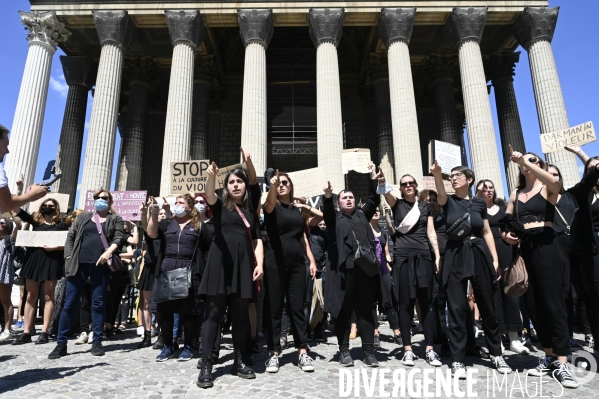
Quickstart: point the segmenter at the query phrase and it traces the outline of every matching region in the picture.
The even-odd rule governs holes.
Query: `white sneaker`
[[[504,374],[508,374],[512,373],[512,369],[511,368],[505,361],[503,357],[504,356],[492,356],[491,358],[495,367],[499,373]]]
[[[419,358],[410,350],[406,350],[403,356],[402,360],[402,364],[406,366],[414,366],[414,360],[416,360]]]
[[[298,364],[302,371],[309,372],[314,371],[314,360],[309,356],[305,353],[303,353],[299,355]]]
[[[459,362],[453,362],[452,365],[451,373],[452,377],[459,379],[465,379],[467,378],[467,374],[466,369],[463,363]]]
[[[137,336],[144,336],[144,327],[142,326],[138,326],[137,331]]]
[[[88,342],[88,344],[92,344],[93,342],[93,331],[91,331],[88,336],[87,344]]]
[[[9,329],[5,329],[0,335],[0,342],[13,338],[13,335]]]
[[[510,350],[518,354],[524,355],[528,355],[530,352],[528,348],[519,340],[514,340],[510,342]]]
[[[431,365],[431,366],[438,367],[442,366],[442,364],[440,360],[440,358],[437,353],[434,352],[434,350],[430,350],[426,352],[426,356],[425,359],[427,363]]]
[[[269,357],[265,364],[266,365],[266,369],[265,371],[269,373],[275,373],[279,371],[279,366],[278,355],[275,353]]]
[[[81,333],[74,343],[76,345],[84,344],[88,342],[88,336],[86,332],[81,332]]]

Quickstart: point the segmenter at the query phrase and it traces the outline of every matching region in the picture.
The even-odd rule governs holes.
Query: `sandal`
[[[123,322],[118,326],[118,330],[121,331],[125,331],[126,329],[126,324],[127,323]]]

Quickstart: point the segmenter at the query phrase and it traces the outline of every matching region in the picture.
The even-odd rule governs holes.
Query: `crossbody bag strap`
[[[559,210],[556,203],[555,209],[564,223],[568,230],[569,232],[570,230],[570,226],[568,222],[566,220],[562,214]]]
[[[95,212],[93,215],[94,221],[95,223],[99,234],[105,250],[107,250],[109,246],[108,245],[107,240],[103,231],[98,215]]]
[[[191,268],[193,266],[196,254],[200,239],[202,223],[200,221],[200,224],[198,230],[196,243],[194,249],[191,260],[190,261],[189,268]],[[193,221],[190,222],[193,223]]]
[[[246,231],[251,244],[253,247],[253,240],[251,235],[250,226],[250,225],[245,216],[239,207],[235,204],[237,212],[243,221],[246,228]],[[257,292],[260,292],[261,290],[260,286],[260,282],[257,280],[255,281]],[[252,252],[254,259],[254,266],[258,265],[254,250]]]

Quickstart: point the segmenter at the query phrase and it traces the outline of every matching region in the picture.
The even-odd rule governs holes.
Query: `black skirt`
[[[138,284],[138,290],[143,291],[152,291],[153,289],[155,280],[154,265],[150,264],[145,264],[141,273],[139,277]]]
[[[64,251],[46,251],[42,248],[34,248],[30,247],[21,270],[21,275],[23,278],[32,280],[37,282],[50,281],[56,281],[60,279],[64,276]]]

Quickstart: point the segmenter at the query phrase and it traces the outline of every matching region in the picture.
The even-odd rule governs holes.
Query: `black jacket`
[[[591,253],[595,255],[599,254],[599,250],[594,237],[593,221],[590,207],[594,196],[592,190],[599,179],[599,168],[595,167],[578,183],[566,191],[573,194],[578,204],[578,208],[571,226],[571,238],[574,252],[582,253]]]
[[[378,180],[371,180],[371,187],[369,199],[361,209],[356,210],[351,217],[335,210],[332,198],[324,198],[324,219],[328,235],[328,242],[327,246],[329,263],[329,269],[326,276],[327,280],[325,287],[325,312],[331,313],[332,317],[337,317],[341,308],[345,295],[346,288],[345,281],[346,266],[352,266],[354,253],[357,248],[350,223],[350,218],[356,231],[357,238],[362,243],[370,242],[375,247],[374,236],[369,222],[375,213],[380,203],[380,196],[376,192]]]

